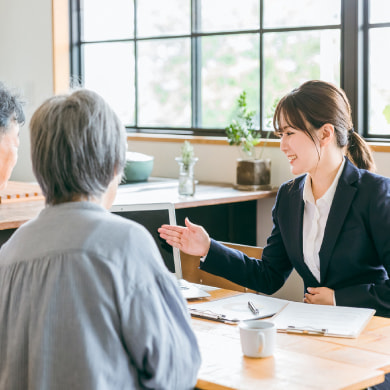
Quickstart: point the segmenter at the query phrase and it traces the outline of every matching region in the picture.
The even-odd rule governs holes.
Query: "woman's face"
[[[289,160],[291,172],[295,175],[307,173],[309,173],[312,177],[318,167],[320,148],[318,141],[316,145],[311,138],[304,131],[298,130],[288,126],[286,122],[282,119],[279,127],[281,132],[277,132],[281,140],[280,145],[281,150]]]
[[[20,125],[15,121],[11,121],[8,131],[4,134],[0,136],[0,189],[4,189],[11,175],[13,169],[16,164],[18,156],[19,138],[19,131]]]

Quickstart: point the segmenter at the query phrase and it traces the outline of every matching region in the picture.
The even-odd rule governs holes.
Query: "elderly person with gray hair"
[[[194,387],[200,363],[200,356],[196,339],[190,325],[188,310],[175,279],[166,268],[152,237],[142,226],[109,212],[125,162],[126,137],[124,128],[107,103],[96,93],[80,89],[68,96],[57,96],[49,99],[36,111],[31,120],[31,149],[33,170],[46,198],[46,208],[34,219],[21,226],[0,250],[0,388],[16,390],[75,389],[85,390],[130,389],[189,389]]]
[[[4,84],[0,82],[0,189],[4,189],[11,175],[13,169],[17,161],[19,142],[19,133],[20,125],[24,124],[25,118],[23,108],[23,103],[18,96],[6,88]]]

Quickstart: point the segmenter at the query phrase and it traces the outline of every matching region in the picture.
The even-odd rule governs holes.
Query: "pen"
[[[205,319],[212,320],[229,324],[235,324],[239,322],[239,319],[229,319],[223,314],[218,314],[208,310],[204,311],[199,310],[191,308],[189,308],[189,309],[191,316],[200,318]]]
[[[304,327],[287,326],[286,330],[284,330],[288,333],[296,333],[307,334],[322,335],[326,335],[327,333],[327,329],[317,329],[309,327],[303,328]]]
[[[258,315],[259,313],[259,311],[251,301],[248,301],[248,306],[251,311],[254,315]]]

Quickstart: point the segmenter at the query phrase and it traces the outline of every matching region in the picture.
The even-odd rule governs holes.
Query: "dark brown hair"
[[[282,117],[289,127],[303,131],[315,142],[315,130],[328,123],[334,126],[337,144],[341,148],[345,148],[347,157],[359,168],[365,169],[374,172],[376,168],[371,151],[368,145],[360,135],[354,131],[350,104],[344,91],[333,84],[327,82],[315,80],[311,80],[306,82],[283,97],[277,105],[273,119],[274,128],[276,132],[284,132],[279,126]]]

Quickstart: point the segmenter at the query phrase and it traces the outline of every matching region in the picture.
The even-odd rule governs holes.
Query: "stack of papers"
[[[358,308],[338,306],[316,305],[289,301],[251,293],[244,293],[232,297],[224,298],[208,302],[189,305],[189,310],[192,316],[214,320],[227,323],[237,323],[241,321],[271,317],[270,321],[275,322],[278,332],[297,333],[338,337],[357,338],[375,313],[375,309]]]
[[[338,337],[355,338],[359,336],[361,332],[375,313],[373,309],[323,305],[317,305],[294,302],[290,302],[273,320],[278,330],[284,332],[296,332],[300,333]]]
[[[219,320],[223,322],[230,322],[235,323],[243,320],[254,319],[258,319],[270,317],[279,312],[283,307],[287,305],[289,301],[250,293],[244,293],[235,296],[197,304],[193,304],[188,307],[191,315],[198,317]],[[258,314],[254,314],[250,308],[248,302],[252,303],[258,311]]]

